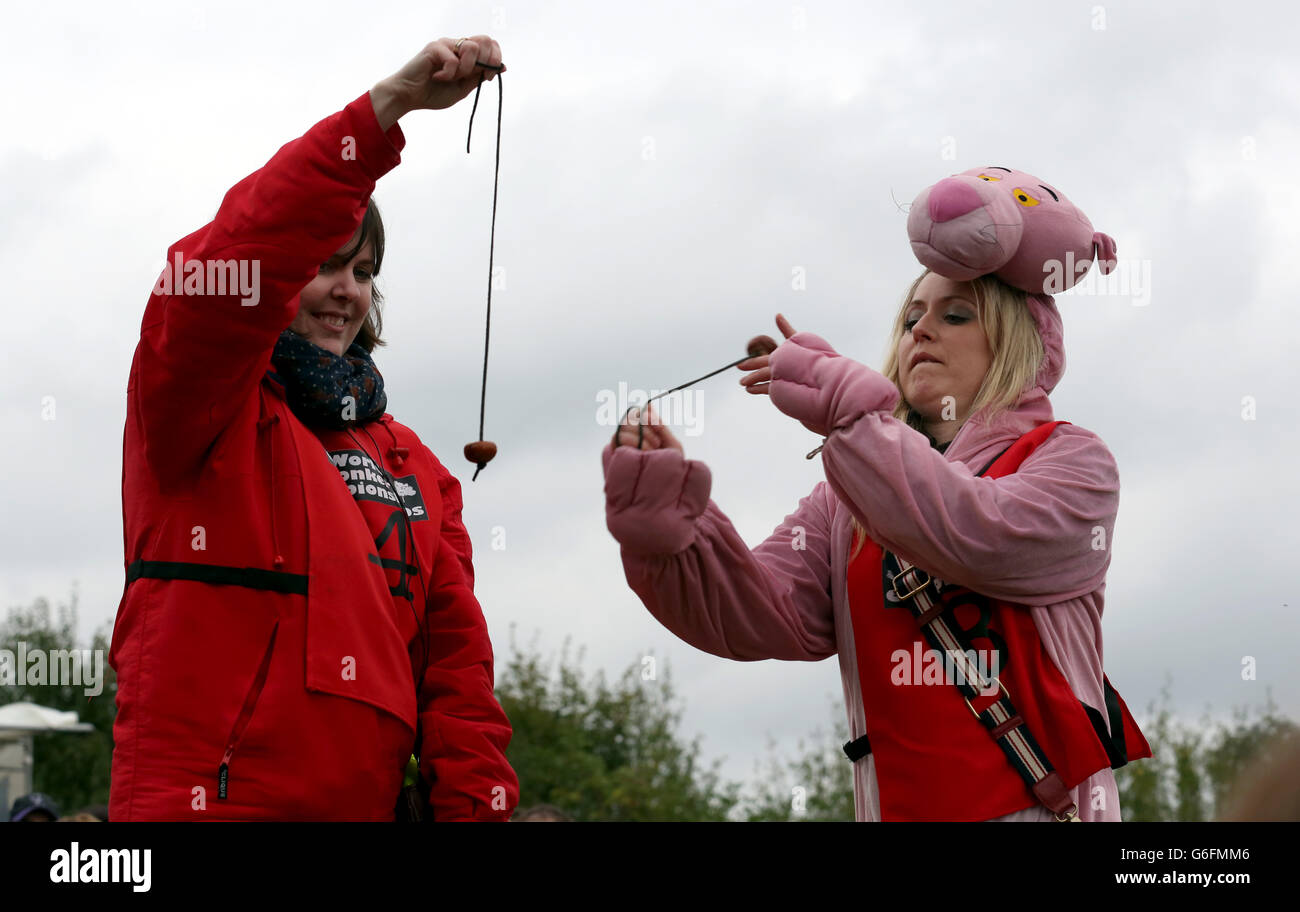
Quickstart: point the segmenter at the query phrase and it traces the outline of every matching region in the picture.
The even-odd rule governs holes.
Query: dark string
[[[751,359],[756,356],[746,354],[746,356],[693,380],[647,399],[645,404],[647,405],[654,400],[686,388]]]
[[[484,440],[484,425],[490,327],[492,280],[494,261],[494,249],[495,221],[497,208],[500,156],[501,123],[503,99],[501,67],[478,62],[477,66],[497,71],[498,90],[499,94],[493,200],[490,239],[489,268],[483,373],[481,390],[479,440]],[[476,88],[467,135],[467,155],[470,150],[473,121],[485,75],[480,73],[480,80]],[[475,481],[486,463],[478,463],[471,481]]]
[[[620,422],[620,429],[634,409],[648,407],[650,402],[691,386],[715,375],[738,365],[757,356],[748,355],[700,377],[649,398],[640,406],[629,406]],[[644,431],[638,415],[638,450],[642,447]],[[616,447],[618,431],[616,429],[614,438]]]

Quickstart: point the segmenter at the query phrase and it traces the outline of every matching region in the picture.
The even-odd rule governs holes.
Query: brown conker
[[[484,465],[492,460],[498,451],[495,443],[488,441],[480,440],[466,445],[464,449],[465,458],[470,462],[480,466]]]
[[[752,357],[758,357],[769,354],[777,348],[777,344],[769,335],[758,335],[750,340],[747,345],[747,352]]]

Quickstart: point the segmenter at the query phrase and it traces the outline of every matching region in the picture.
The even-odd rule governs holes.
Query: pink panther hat
[[[1089,219],[1058,189],[1024,172],[998,166],[972,169],[942,180],[918,194],[909,211],[907,227],[910,244],[919,262],[934,272],[955,281],[967,281],[989,273],[1028,294],[1028,302],[1047,352],[1035,383],[1050,392],[1065,369],[1061,319],[1050,295],[1068,290],[1082,279],[1095,259],[1104,275],[1115,269],[1116,243],[1109,235],[1095,231]]]

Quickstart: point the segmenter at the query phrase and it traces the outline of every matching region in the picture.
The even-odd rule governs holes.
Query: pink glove
[[[796,419],[815,433],[826,436],[833,430],[845,428],[864,415],[876,411],[892,411],[900,397],[897,388],[878,372],[860,363],[841,356],[822,338],[809,332],[798,332],[786,340],[770,356],[772,379],[768,392],[775,406],[785,414]]]
[[[627,551],[636,554],[672,555],[685,550],[695,540],[696,522],[708,506],[711,487],[711,474],[706,464],[697,460],[688,460],[676,449],[639,450],[627,446],[613,447],[608,443],[602,454],[605,476],[607,528]]]

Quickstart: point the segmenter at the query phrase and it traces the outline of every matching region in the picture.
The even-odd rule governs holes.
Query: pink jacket
[[[856,515],[875,541],[938,577],[992,597],[1028,605],[1045,648],[1081,701],[1103,708],[1101,615],[1120,485],[1115,460],[1101,438],[1075,424],[1061,425],[1012,475],[994,480],[975,475],[1023,433],[1054,418],[1048,395],[1065,369],[1060,319],[1049,295],[1029,298],[1047,352],[1033,388],[990,425],[979,414],[966,421],[944,454],[933,448],[927,437],[891,416],[900,393],[882,374],[836,353],[811,333],[797,333],[773,353],[771,396],[778,409],[829,435],[821,454],[827,481],[819,483],[765,541],[751,550],[710,496],[711,475],[707,465],[670,449],[644,451],[607,444],[603,454],[608,528],[619,542],[627,581],[658,621],[686,642],[708,653],[743,661],[770,659],[816,661],[839,654],[851,739],[866,733],[846,587],[852,516]],[[1121,820],[1114,772],[1107,767],[1074,789],[1080,820]],[[881,819],[873,756],[869,755],[854,767],[856,818],[862,822]],[[1030,808],[999,820],[1049,820],[1046,809]]]

